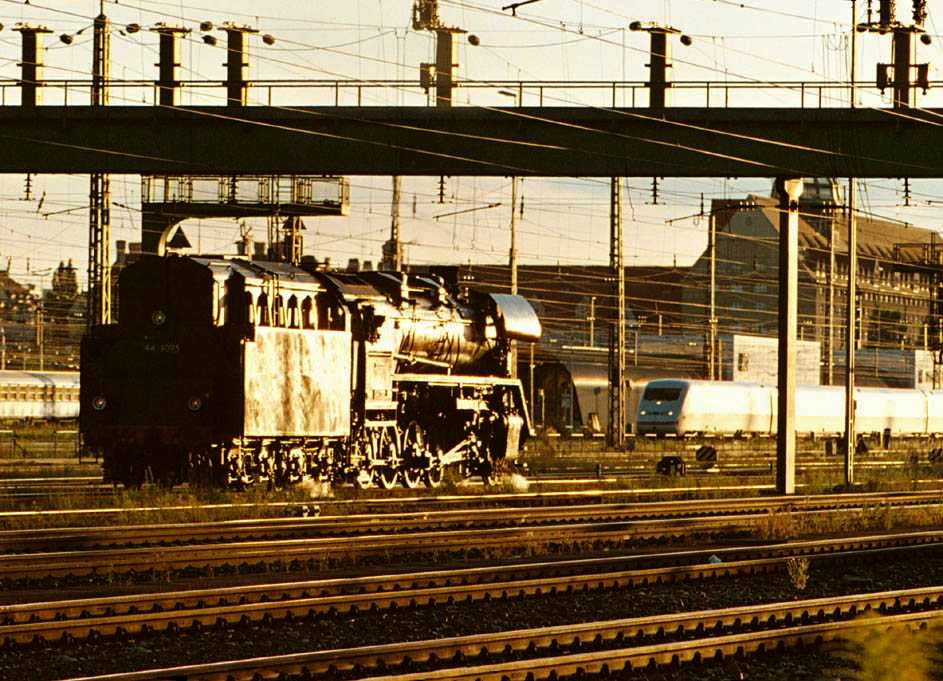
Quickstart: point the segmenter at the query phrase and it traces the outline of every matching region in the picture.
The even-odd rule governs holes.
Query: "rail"
[[[324,537],[203,544],[11,554],[0,556],[0,578],[5,585],[51,577],[138,573],[162,575],[189,568],[198,568],[212,575],[216,570],[242,566],[285,565],[305,565],[319,569],[335,567],[339,564],[363,564],[365,560],[379,556],[395,556],[401,561],[428,559],[432,553],[439,559],[465,560],[471,555],[484,556],[504,555],[509,548],[526,545],[536,554],[565,546],[578,547],[584,551],[621,550],[639,541],[668,538],[730,536],[734,533],[749,533],[768,526],[770,513],[756,512],[747,514],[647,521],[596,522],[481,529],[385,534],[364,534],[348,537]],[[853,547],[868,548],[939,543],[943,536],[937,531],[907,533],[906,538],[881,536],[854,539]],[[802,511],[791,513],[790,517],[832,513],[852,513],[858,516],[860,511]],[[836,544],[821,548],[823,552],[836,551]]]
[[[648,83],[640,81],[537,81],[460,80],[455,83],[454,105],[519,108],[524,107],[587,106],[636,108],[649,106]],[[801,81],[677,81],[669,84],[673,106],[698,107],[751,107],[846,108],[850,100],[851,84],[847,82]],[[282,106],[389,106],[391,102],[404,105],[430,105],[434,103],[434,91],[424,91],[415,80],[364,80],[341,79],[300,80],[256,80],[248,84],[251,105]],[[88,105],[92,80],[59,79],[40,82],[44,105]],[[150,80],[110,80],[109,85],[111,102],[123,105],[158,106],[160,93],[157,83]],[[179,106],[226,105],[226,86],[217,81],[188,80],[179,82]],[[3,78],[0,82],[0,106],[19,106],[21,81]],[[859,93],[869,91],[890,107],[890,91],[879,94],[871,82],[855,82]],[[943,81],[932,81],[931,89],[943,85]]]
[[[943,615],[939,590],[920,590],[877,593],[774,604],[509,631],[263,657],[84,678],[80,681],[143,681],[153,679],[246,679],[294,677],[316,678],[350,670],[359,678],[410,681],[425,679],[503,680],[508,679],[559,678],[586,676],[741,655],[834,640],[854,630],[885,631],[892,628],[923,629],[938,623]],[[867,618],[851,619],[859,613],[882,613],[880,619]]]
[[[659,555],[614,557],[421,572],[202,589],[4,605],[0,606],[0,643],[23,645],[41,641],[70,640],[229,624],[388,610],[396,608],[434,606],[438,604],[525,598],[553,594],[623,589],[650,585],[772,573],[785,570],[785,556],[793,554],[793,547],[781,546],[783,553],[764,558],[684,564],[688,557],[704,559],[704,551],[663,555],[668,564],[652,568],[631,567],[633,563],[646,563],[658,559]],[[815,555],[817,559],[872,560],[900,551],[925,548],[919,545],[896,548],[854,550]],[[941,586],[894,593],[913,597],[943,599]]]
[[[754,497],[713,500],[708,505],[702,500],[662,501],[626,504],[622,502],[578,504],[569,503],[551,506],[507,505],[489,509],[424,510],[392,513],[339,513],[325,503],[325,513],[316,517],[271,518],[199,522],[67,527],[0,530],[0,543],[7,553],[53,552],[116,548],[139,548],[201,543],[297,539],[310,540],[329,537],[352,538],[369,535],[462,530],[478,530],[553,526],[561,529],[568,525],[592,523],[637,523],[719,517],[728,519],[755,514],[793,513],[882,507],[900,509],[912,507],[933,508],[941,504],[939,491],[931,490],[920,492],[892,493],[854,493],[800,497]],[[0,517],[26,519],[31,512],[25,511]]]

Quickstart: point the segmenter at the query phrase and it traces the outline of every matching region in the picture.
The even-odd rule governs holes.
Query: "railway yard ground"
[[[834,679],[941,679],[943,586],[943,466],[913,442],[860,454],[856,489],[844,489],[840,456],[826,454],[821,442],[799,453],[798,494],[788,499],[773,494],[770,442],[732,441],[718,447],[717,460],[697,460],[698,445],[684,441],[639,441],[629,452],[606,452],[598,442],[565,437],[538,442],[525,453],[521,467],[490,487],[448,476],[438,490],[364,490],[310,486],[272,492],[263,485],[238,493],[181,488],[128,490],[100,485],[96,462],[63,455],[36,437],[0,461],[0,679],[57,680],[111,675],[115,681],[167,678],[292,679],[561,678],[830,680]],[[681,456],[687,474],[658,475],[654,469],[663,456]]]

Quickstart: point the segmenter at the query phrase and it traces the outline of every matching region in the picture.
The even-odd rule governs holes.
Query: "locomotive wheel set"
[[[438,485],[447,467],[490,480],[498,460],[514,458],[531,429],[520,381],[510,376],[507,354],[512,340],[536,342],[541,327],[532,307],[519,296],[470,292],[456,297],[436,279],[383,272],[338,273],[321,271],[312,265],[246,261],[219,257],[146,256],[120,273],[118,323],[94,327],[82,342],[80,425],[86,446],[102,456],[106,480],[136,487],[147,479],[167,485],[185,481],[237,487],[259,481],[285,485],[309,479],[385,487]]]

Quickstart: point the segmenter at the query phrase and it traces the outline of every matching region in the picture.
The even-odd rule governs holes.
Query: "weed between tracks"
[[[810,560],[806,557],[790,557],[786,559],[786,567],[790,582],[797,591],[804,591],[808,583]]]
[[[943,524],[943,507],[901,508],[883,504],[878,504],[856,509],[852,509],[824,514],[814,513],[799,513],[791,511],[771,511],[768,515],[765,524],[758,528],[759,538],[776,541],[782,541],[804,537],[837,535],[845,533],[900,530],[919,527],[938,528]]]

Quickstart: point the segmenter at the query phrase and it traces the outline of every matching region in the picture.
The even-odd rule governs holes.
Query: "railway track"
[[[315,678],[349,671],[347,678],[367,678],[388,681],[417,681],[421,679],[466,679],[493,680],[557,678],[714,659],[798,645],[812,645],[846,636],[852,631],[924,628],[943,619],[943,587],[894,591],[635,618],[341,649],[141,671],[84,678],[80,681],[147,681],[159,679],[224,679],[233,681],[269,678]],[[880,614],[871,618],[857,617],[864,613]]]
[[[705,551],[614,557],[420,572],[156,593],[151,593],[0,606],[0,641],[4,646],[30,644],[38,641],[75,640],[169,630],[193,630],[222,625],[384,610],[399,607],[430,606],[443,603],[517,599],[536,596],[632,588],[638,586],[777,572],[784,569],[784,558],[800,555],[816,555],[818,559],[863,560],[921,548],[923,544],[911,544],[914,538],[906,534],[893,539],[885,536],[883,543],[902,542],[898,548],[836,550],[822,542],[800,542],[763,547],[764,557],[729,560],[731,556],[755,554],[756,548],[744,547],[716,550],[710,563]],[[873,538],[845,539],[853,544],[873,542]],[[638,567],[660,563],[658,567]]]
[[[155,575],[186,569],[214,570],[223,567],[279,565],[286,569],[305,566],[321,569],[340,564],[349,565],[370,557],[396,558],[418,562],[431,559],[481,557],[494,554],[516,555],[523,551],[540,554],[578,547],[585,550],[617,550],[633,542],[697,536],[734,536],[738,533],[754,535],[768,528],[771,516],[767,510],[700,517],[557,523],[478,529],[465,527],[461,529],[360,534],[349,536],[323,536],[255,541],[241,541],[27,553],[0,555],[0,582],[8,586],[45,577],[141,573]],[[849,513],[858,518],[861,506],[838,509],[803,510],[786,507],[786,515],[793,519]],[[922,533],[922,542],[938,542],[939,532]]]
[[[561,526],[591,523],[609,523],[744,516],[777,513],[803,513],[883,507],[894,508],[943,506],[943,497],[939,491],[886,494],[868,493],[787,497],[755,497],[705,501],[699,500],[634,503],[576,503],[582,498],[571,495],[550,498],[562,501],[560,506],[528,505],[444,510],[427,509],[405,512],[366,513],[188,523],[4,530],[0,532],[0,551],[6,554],[30,552],[58,552],[123,547],[167,547],[199,542],[216,543],[272,539],[299,539],[361,536],[380,533],[393,534],[471,529],[540,527],[550,525]],[[547,497],[539,495],[530,500],[541,504],[548,503]]]

